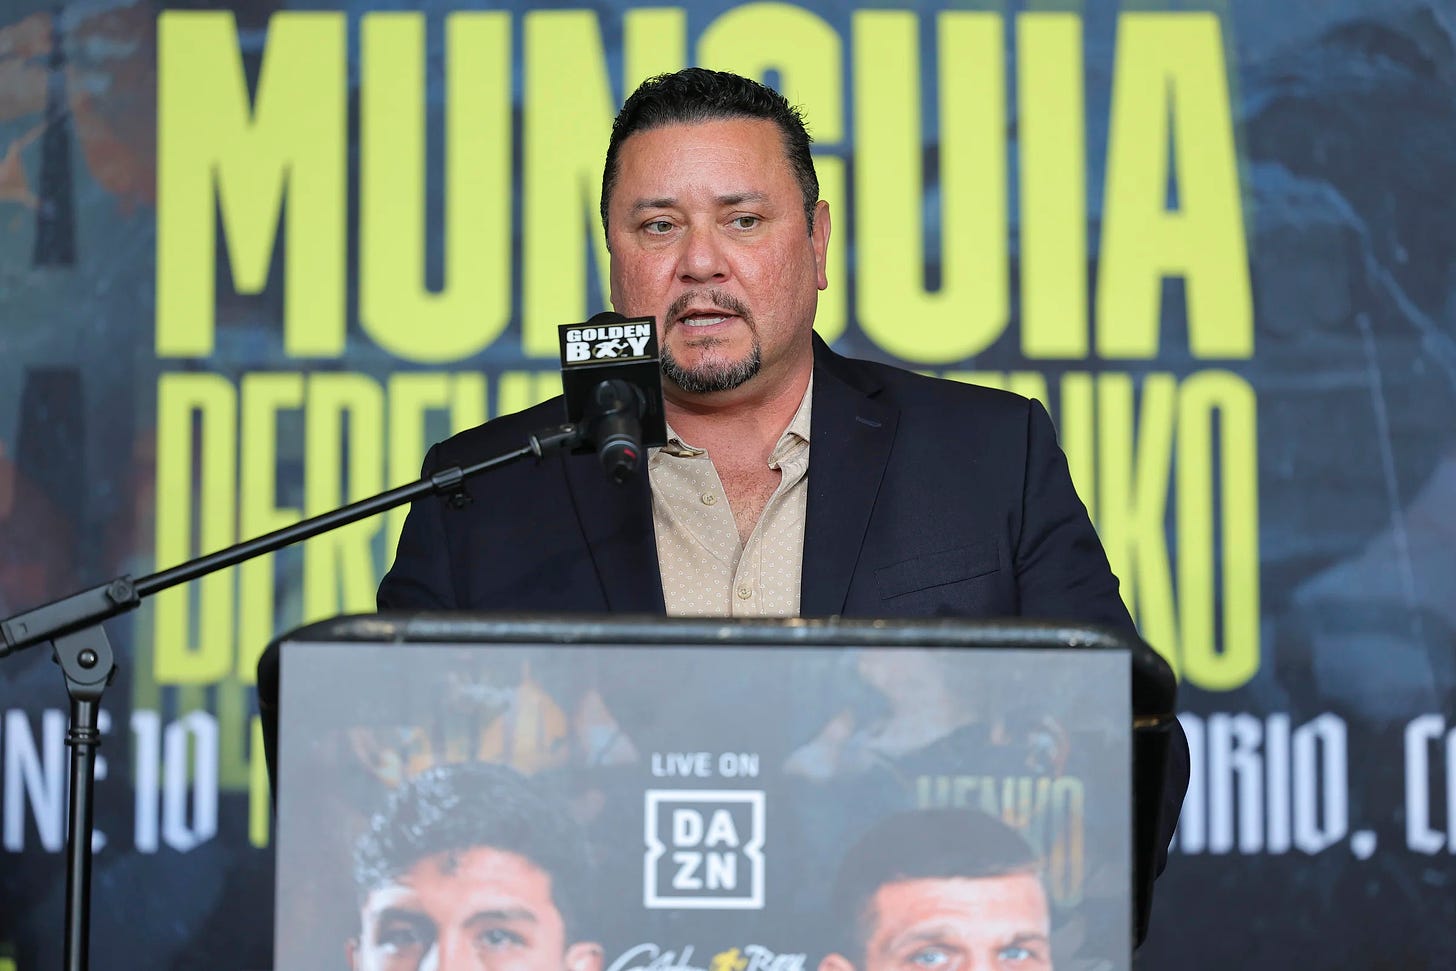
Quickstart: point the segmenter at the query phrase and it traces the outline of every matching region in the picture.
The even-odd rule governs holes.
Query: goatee
[[[660,362],[663,375],[685,392],[691,394],[703,394],[733,390],[751,379],[759,372],[761,365],[761,346],[755,336],[749,356],[736,362],[716,361],[689,368],[680,364],[665,345],[661,350]],[[698,347],[713,346],[711,342],[705,342]]]

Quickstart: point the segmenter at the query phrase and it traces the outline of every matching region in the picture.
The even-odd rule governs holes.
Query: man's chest
[[[728,467],[717,470],[725,495],[733,516],[741,543],[746,544],[779,486],[782,478],[781,472],[777,469],[762,467],[756,469],[751,467],[737,468]]]

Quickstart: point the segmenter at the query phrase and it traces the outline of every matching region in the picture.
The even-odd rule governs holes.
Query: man
[[[960,809],[900,813],[883,820],[855,845],[840,868],[832,908],[840,949],[822,959],[818,971],[1051,971],[1050,909],[1035,855],[1019,834],[998,820],[977,812]]]
[[[475,763],[437,767],[422,774],[395,793],[356,846],[355,877],[360,899],[361,932],[346,948],[353,971],[602,971],[602,947],[581,938],[582,905],[576,894],[587,865],[584,843],[576,827],[559,806],[541,797],[508,767]]]
[[[1050,421],[1041,404],[1002,392],[926,378],[899,369],[839,357],[812,334],[818,291],[827,287],[828,204],[820,199],[803,119],[777,92],[737,75],[690,69],[646,81],[624,106],[613,127],[603,178],[602,215],[610,253],[611,300],[617,312],[658,319],[670,444],[651,453],[647,474],[620,488],[607,481],[593,456],[567,456],[501,470],[474,486],[478,501],[462,504],[432,498],[414,504],[378,598],[380,609],[603,611],[682,615],[1030,618],[1099,624],[1136,636],[1100,544],[1072,483]],[[530,433],[562,421],[562,404],[555,400],[455,436],[429,451],[425,473],[519,448]],[[1187,783],[1186,742],[1177,734],[1174,774],[1160,814],[1165,847]]]

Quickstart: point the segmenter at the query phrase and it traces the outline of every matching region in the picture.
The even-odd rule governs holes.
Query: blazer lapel
[[[816,335],[814,400],[812,407],[807,507],[801,585],[801,615],[808,617],[836,615],[843,611],[850,583],[857,568],[866,531],[894,440],[900,411],[877,397],[879,385],[870,372],[831,352]]]
[[[638,474],[620,487],[608,481],[595,455],[566,455],[564,462],[569,491],[609,609],[613,613],[666,614],[661,583],[645,461]]]

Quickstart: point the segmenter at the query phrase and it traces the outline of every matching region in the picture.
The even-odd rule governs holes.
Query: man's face
[[[457,853],[444,853],[425,858],[395,881],[371,892],[362,909],[362,935],[348,946],[353,971],[547,971],[601,971],[601,950],[598,945],[577,943],[567,948],[562,917],[553,900],[550,876],[522,856],[489,848],[476,848]]]
[[[828,204],[818,202],[813,235],[809,234],[801,193],[776,124],[764,119],[736,118],[645,130],[632,135],[620,146],[618,180],[608,201],[612,304],[620,314],[657,317],[665,372],[678,391],[696,394],[730,391],[741,386],[770,393],[807,374],[812,365],[811,333],[819,289],[827,287],[824,264],[829,234]]]
[[[882,886],[871,901],[870,910],[874,923],[866,948],[865,971],[1041,971],[1052,967],[1049,936],[1050,922],[1046,895],[1034,874],[1011,874],[1000,877],[908,880]]]

